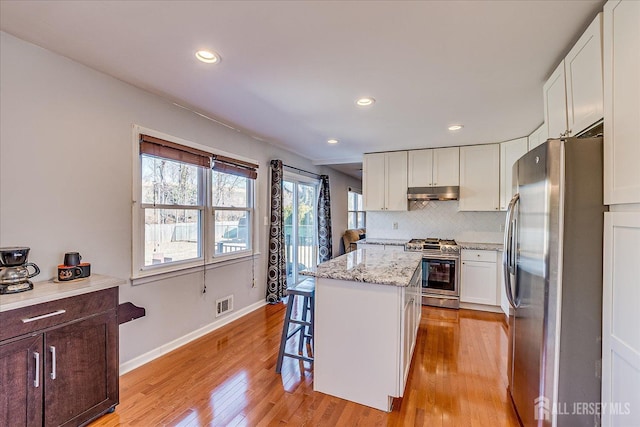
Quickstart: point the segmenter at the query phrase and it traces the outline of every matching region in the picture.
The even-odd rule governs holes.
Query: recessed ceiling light
[[[375,99],[372,97],[362,97],[357,100],[356,103],[359,106],[370,106],[374,104],[375,103]]]
[[[218,54],[212,51],[204,50],[200,50],[195,53],[196,58],[201,61],[206,63],[210,63],[211,64],[220,62],[221,58]]]
[[[461,130],[464,126],[460,124],[455,124],[457,125],[452,125],[448,127],[448,130],[451,131],[456,131]]]
[[[338,140],[336,139],[329,139],[328,138],[327,143],[332,144],[337,144],[338,142]]]

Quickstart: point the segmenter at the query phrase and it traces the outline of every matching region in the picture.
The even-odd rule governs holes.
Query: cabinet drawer
[[[497,258],[496,257],[496,252],[488,250],[461,250],[461,261],[472,261],[489,262],[496,263]]]
[[[118,287],[112,288],[35,305],[9,311],[3,313],[2,325],[0,329],[0,341],[33,332],[78,319],[117,308],[118,300]]]

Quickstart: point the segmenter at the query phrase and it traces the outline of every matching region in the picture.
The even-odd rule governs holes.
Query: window
[[[139,181],[134,183],[134,199],[140,200],[140,209],[134,219],[134,277],[202,264],[213,259],[252,253],[252,238],[254,199],[254,182],[257,176],[258,165],[213,153],[140,133],[139,138]]]
[[[366,224],[365,217],[365,212],[363,208],[363,198],[361,193],[351,189],[349,189],[348,194],[348,229],[354,229],[365,228]]]
[[[141,158],[142,182],[142,208],[144,212],[144,266],[201,258],[202,221],[204,208],[201,191],[204,168],[189,164],[143,154]]]
[[[250,229],[253,198],[252,194],[253,180],[246,177],[223,172],[214,171],[212,173],[212,210],[214,221],[214,235],[215,248],[214,253],[218,255],[241,251],[246,251],[251,249]]]

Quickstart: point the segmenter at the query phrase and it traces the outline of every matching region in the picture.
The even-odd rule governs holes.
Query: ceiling
[[[603,5],[604,0],[530,1],[221,1],[25,1],[0,0],[0,29],[168,99],[180,105],[312,160],[316,164],[326,164],[358,177],[362,153],[369,152],[498,142],[528,135],[543,122],[542,84]],[[222,62],[214,65],[198,62],[193,54],[201,48],[219,52]],[[369,108],[355,106],[356,98],[371,95],[377,102]],[[461,131],[449,132],[447,126],[458,123],[465,125]],[[331,146],[325,141],[335,137],[339,142]]]

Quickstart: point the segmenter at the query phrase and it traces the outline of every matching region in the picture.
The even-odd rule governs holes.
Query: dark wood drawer
[[[0,327],[0,341],[48,328],[61,324],[107,311],[116,309],[118,304],[118,288],[116,287],[94,292],[30,306],[1,313],[3,318]]]

